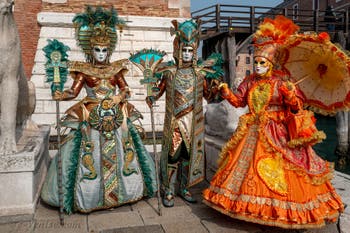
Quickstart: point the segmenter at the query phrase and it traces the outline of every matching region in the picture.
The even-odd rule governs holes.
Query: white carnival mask
[[[97,45],[93,47],[93,55],[96,61],[101,63],[105,62],[108,54],[108,48],[105,46],[101,46]]]
[[[191,62],[193,59],[193,48],[189,46],[186,46],[182,48],[182,58],[183,62]]]
[[[254,60],[255,72],[259,75],[264,75],[269,71],[272,64],[270,61],[263,57],[256,57]]]

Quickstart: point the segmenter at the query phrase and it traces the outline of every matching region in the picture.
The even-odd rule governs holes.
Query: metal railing
[[[229,31],[249,33],[254,33],[260,23],[261,23],[265,17],[273,17],[281,14],[293,20],[299,26],[301,31],[314,31],[318,32],[323,31],[329,31],[329,26],[331,23],[336,31],[342,31],[347,34],[349,31],[349,10],[339,11],[334,11],[336,18],[333,22],[329,22],[325,16],[326,11],[314,10],[302,10],[294,11],[293,9],[283,8],[275,8],[255,6],[233,5],[218,4],[196,11],[192,12],[192,18],[201,20],[201,27],[202,37],[206,37],[215,34]]]

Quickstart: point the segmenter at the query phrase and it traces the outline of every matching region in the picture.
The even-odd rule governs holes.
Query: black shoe
[[[167,207],[173,207],[174,205],[174,197],[173,193],[169,192],[166,192],[164,195],[164,196],[162,200],[164,206]]]
[[[181,190],[179,195],[186,201],[190,203],[197,203],[197,201],[187,189],[183,189],[182,192]]]

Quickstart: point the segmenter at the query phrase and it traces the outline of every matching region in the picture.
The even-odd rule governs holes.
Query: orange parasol
[[[326,115],[333,115],[338,111],[348,110],[350,106],[350,58],[346,53],[331,42],[327,33],[321,33],[318,35],[315,33],[301,34],[291,36],[286,43],[286,56],[282,66],[289,73],[291,80],[297,84],[305,98],[305,104],[310,107],[313,111]]]

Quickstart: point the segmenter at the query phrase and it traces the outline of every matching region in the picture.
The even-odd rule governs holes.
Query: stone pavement
[[[18,219],[18,222],[8,223],[3,222],[0,226],[0,233],[27,233],[31,232],[36,233],[209,233],[296,233],[300,232],[307,233],[336,233],[340,232],[337,224],[330,224],[321,229],[305,230],[286,230],[278,228],[259,225],[233,219],[226,216],[206,206],[200,201],[195,204],[187,204],[177,196],[174,208],[166,208],[162,207],[162,216],[157,215],[157,198],[146,199],[135,203],[108,210],[94,212],[89,214],[81,214],[65,215],[65,225],[60,227],[58,213],[57,209],[52,208],[39,202],[35,216],[31,219]],[[348,202],[350,198],[347,198],[350,188],[350,180],[348,176],[345,177],[336,175],[335,181],[344,200]],[[192,189],[193,193],[198,200],[201,200],[201,191],[208,186],[208,182],[204,181]],[[345,220],[346,229],[350,229]]]

